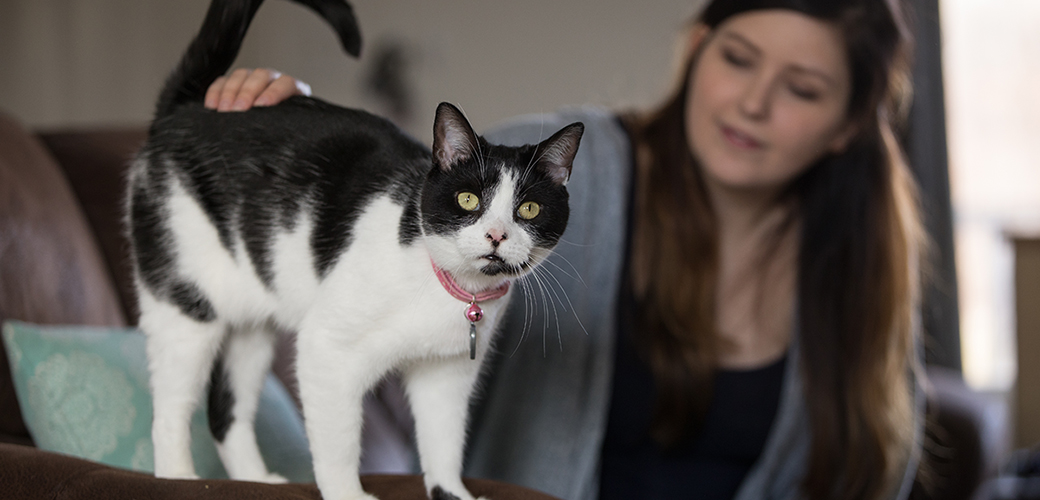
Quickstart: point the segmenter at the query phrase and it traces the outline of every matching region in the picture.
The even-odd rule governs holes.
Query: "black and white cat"
[[[267,471],[257,447],[253,425],[261,385],[271,362],[276,328],[297,331],[297,373],[317,483],[325,500],[374,498],[362,491],[358,477],[363,394],[390,371],[400,372],[415,417],[417,442],[427,491],[433,499],[472,499],[460,479],[469,398],[509,295],[509,284],[545,260],[564,231],[569,213],[566,185],[583,130],[581,123],[570,124],[536,146],[508,147],[493,145],[476,135],[460,111],[446,102],[437,108],[432,152],[380,117],[297,96],[277,106],[240,113],[218,113],[201,105],[207,86],[230,67],[260,0],[214,0],[200,31],[161,94],[147,143],[131,166],[128,203],[129,227],[141,313],[140,326],[146,335],[154,401],[153,436],[157,477],[194,478],[188,422],[208,383],[210,427],[231,478],[275,482],[284,480]],[[352,11],[342,0],[301,0],[334,26],[345,48],[356,55],[361,44]]]

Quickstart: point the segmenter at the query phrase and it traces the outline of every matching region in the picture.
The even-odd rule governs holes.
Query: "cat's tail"
[[[168,78],[157,102],[156,119],[170,115],[180,104],[202,101],[210,84],[228,70],[236,58],[249,25],[263,0],[213,0],[209,8],[200,31],[192,41],[177,67]],[[294,0],[311,8],[327,21],[337,33],[344,50],[355,57],[359,56],[361,45],[360,32],[351,6],[345,0]]]

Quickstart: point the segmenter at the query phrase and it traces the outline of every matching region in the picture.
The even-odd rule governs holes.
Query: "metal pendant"
[[[470,359],[475,361],[476,349],[476,322],[481,320],[483,317],[483,312],[479,305],[476,304],[475,297],[474,300],[470,302],[465,314],[466,318],[470,321]]]

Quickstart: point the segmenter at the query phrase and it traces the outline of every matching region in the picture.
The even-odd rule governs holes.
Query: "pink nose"
[[[487,239],[491,242],[492,246],[497,248],[502,241],[506,240],[508,236],[503,230],[499,229],[490,229],[485,235]]]

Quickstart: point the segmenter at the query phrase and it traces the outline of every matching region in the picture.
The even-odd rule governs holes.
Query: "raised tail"
[[[193,40],[178,65],[168,78],[157,102],[156,119],[169,115],[180,105],[190,102],[201,102],[210,84],[228,70],[236,58],[248,28],[263,0],[213,0],[199,32]],[[352,7],[345,0],[294,0],[311,8],[327,21],[337,33],[344,50],[355,57],[359,57],[361,45],[360,33]]]

